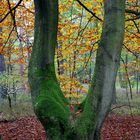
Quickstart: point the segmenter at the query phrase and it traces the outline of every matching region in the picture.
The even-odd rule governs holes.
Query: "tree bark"
[[[57,80],[55,72],[54,59],[55,52],[55,48],[57,44],[57,37],[58,15],[58,0],[34,0],[35,6],[35,24],[34,43],[30,61],[29,66],[29,83],[30,83],[32,99],[35,113],[41,122],[45,129],[47,134],[47,138],[51,140],[62,140],[63,138],[63,127],[66,127],[69,115],[69,109],[67,105],[67,102],[62,93]]]
[[[34,0],[35,6],[35,25],[34,44],[29,66],[29,81],[31,88],[31,93],[35,112],[44,127],[47,134],[47,140],[78,140],[76,139],[84,140],[100,140],[100,130],[102,126],[104,120],[109,111],[112,102],[113,92],[114,83],[116,78],[118,68],[120,60],[120,55],[123,41],[124,31],[124,20],[125,0],[104,0],[105,14],[103,28],[101,39],[97,53],[95,71],[90,89],[86,100],[82,107],[83,111],[77,119],[71,124],[71,114],[68,105],[69,105],[67,101],[62,93],[58,82],[56,76],[55,72],[54,59],[57,36],[58,16],[58,0]]]
[[[88,102],[91,101],[92,107],[92,112],[95,112],[94,116],[93,114],[94,120],[94,127],[93,127],[91,132],[89,135],[89,139],[96,140],[100,139],[100,131],[104,120],[108,113],[111,106],[113,95],[113,90],[116,77],[118,68],[119,67],[121,51],[124,37],[125,14],[125,0],[105,0],[104,3],[104,10],[105,8],[104,15],[104,21],[101,38],[97,52],[95,69],[95,73],[93,79],[93,81],[89,90],[90,100],[87,100]]]
[[[103,28],[101,39],[97,53],[96,64],[95,72],[96,76],[93,88],[93,95],[96,94],[97,98],[97,108],[96,112],[97,112],[96,116],[95,131],[93,136],[93,140],[94,139],[98,140],[100,135],[100,130],[104,120],[108,113],[112,102],[113,92],[114,85],[120,60],[121,51],[123,42],[124,35],[125,11],[125,0],[105,0],[104,2],[105,14]],[[94,105],[94,101],[93,99],[93,103]]]
[[[56,0],[53,2],[50,1],[52,0],[34,0],[35,6],[35,24],[34,43],[30,61],[29,68],[29,81],[31,85],[32,92],[31,92],[33,97],[35,97],[39,94],[38,90],[40,85],[40,82],[44,79],[45,79],[44,75],[37,76],[35,75],[36,71],[40,70],[44,70],[45,71],[48,65],[54,65],[54,52],[56,44],[57,25],[58,20],[57,10],[58,10],[57,5],[57,0]],[[57,9],[54,9],[55,8]]]

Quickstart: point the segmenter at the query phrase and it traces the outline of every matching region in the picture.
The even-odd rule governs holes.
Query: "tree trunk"
[[[136,74],[136,94],[140,93],[139,92],[139,65],[138,61],[139,63],[139,58],[140,57],[136,56],[136,62],[137,64],[136,69],[137,67]]]
[[[124,33],[124,18],[125,0],[104,0],[105,8],[105,17],[101,39],[97,53],[95,71],[89,93],[86,100],[84,104],[83,111],[74,121],[70,119],[73,118],[72,114],[69,109],[67,101],[62,93],[57,80],[55,72],[54,59],[56,42],[57,38],[58,14],[58,0],[34,0],[35,6],[35,27],[34,44],[29,66],[29,81],[31,88],[31,93],[35,112],[44,127],[47,134],[47,140],[78,140],[76,139],[84,140],[96,140],[100,139],[100,130],[104,120],[109,110],[112,101],[114,84],[119,64],[122,45]]]
[[[2,39],[0,39],[0,48],[1,46],[0,51],[0,74],[1,74],[6,70],[5,65],[5,61],[3,53],[3,50],[2,45],[3,47]],[[0,26],[0,36],[2,36],[2,26]],[[1,19],[1,14],[0,16],[0,21]],[[1,4],[1,0],[0,0],[0,4]]]
[[[113,90],[119,64],[124,35],[125,11],[125,0],[105,0],[104,3],[104,7],[105,11],[104,16],[104,21],[101,38],[97,52],[96,62],[95,71],[92,84],[89,91],[92,97],[92,112],[96,112],[94,126],[90,134],[90,138],[96,140],[100,139],[100,130],[102,126],[103,122],[109,111],[112,102],[113,94]]]
[[[58,14],[58,1],[56,0],[34,0],[35,6],[35,24],[34,43],[30,61],[29,68],[29,81],[31,88],[31,92],[33,103],[34,109],[37,116],[46,130],[47,136],[48,139],[57,140],[62,140],[63,134],[62,129],[67,126],[66,125],[68,120],[69,113],[69,109],[67,106],[67,102],[62,93],[55,75],[54,57],[55,53],[55,48],[57,44],[56,39],[57,41],[57,36]]]

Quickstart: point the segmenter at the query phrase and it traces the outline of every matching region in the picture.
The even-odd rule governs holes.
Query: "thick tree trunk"
[[[35,25],[34,42],[33,49],[29,66],[29,81],[31,85],[32,92],[31,92],[33,97],[36,97],[39,93],[38,89],[39,89],[41,81],[46,78],[44,75],[38,75],[40,76],[34,74],[39,70],[43,70],[45,71],[48,65],[50,65],[54,66],[54,52],[56,44],[57,25],[57,4],[57,0],[53,0],[55,1],[53,2],[50,0],[34,0],[35,6]]]
[[[71,114],[68,107],[68,104],[62,93],[57,80],[55,73],[54,58],[55,50],[57,35],[58,13],[58,0],[34,0],[35,6],[35,29],[34,44],[29,67],[29,81],[31,88],[31,93],[35,112],[44,127],[47,134],[48,140],[78,140],[76,139],[85,140],[96,140],[100,139],[100,129],[105,118],[109,110],[112,101],[114,84],[119,64],[122,45],[124,33],[124,18],[125,0],[105,0],[105,17],[101,39],[97,53],[95,72],[89,92],[88,96],[84,104],[83,111],[79,117],[71,124]]]
[[[31,92],[33,100],[39,95],[40,95],[40,87],[42,86],[42,82],[43,82],[47,79],[48,81],[52,79],[58,84],[55,73],[54,59],[55,53],[55,48],[57,44],[57,36],[58,16],[58,1],[56,0],[34,0],[35,6],[35,24],[34,43],[32,53],[29,66],[29,81],[31,88]],[[62,99],[66,101],[62,93],[58,93],[62,98]]]
[[[63,138],[63,130],[67,123],[69,115],[69,109],[67,106],[67,102],[62,93],[57,80],[55,73],[54,58],[55,52],[55,48],[57,44],[56,39],[57,41],[57,37],[58,15],[58,0],[34,0],[35,6],[35,25],[34,42],[33,49],[30,61],[29,68],[29,81],[31,88],[31,92],[33,103],[34,109],[37,116],[41,122],[45,129],[47,134],[47,138],[51,140],[62,140]]]
[[[97,52],[96,61],[93,79],[89,90],[89,93],[84,105],[84,110],[83,112],[77,120],[76,123],[76,129],[78,134],[82,140],[99,140],[100,138],[100,131],[105,118],[107,115],[111,106],[111,105],[113,98],[113,92],[118,68],[120,60],[121,51],[123,42],[124,35],[125,11],[125,0],[105,0],[104,3],[105,14],[104,19],[103,29],[101,38]]]
[[[103,122],[109,111],[112,102],[114,85],[120,60],[121,51],[123,42],[124,35],[125,11],[125,0],[105,0],[104,3],[105,14],[104,19],[103,29],[101,39],[98,50],[97,51],[96,63],[95,74],[93,78],[93,82],[91,87],[92,97],[92,103],[93,105],[92,110],[96,112],[95,124],[95,128],[90,135],[91,139],[97,140],[100,139],[100,130],[102,126]],[[95,101],[96,99],[97,103],[95,105]]]

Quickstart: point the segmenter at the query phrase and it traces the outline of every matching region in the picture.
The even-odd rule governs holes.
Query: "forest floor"
[[[102,134],[102,140],[140,140],[140,116],[122,115],[112,113],[108,115],[103,126],[101,136]],[[46,136],[45,137],[45,132],[42,126],[35,116],[30,116],[32,117],[24,117],[16,120],[10,121],[1,121],[0,124],[0,135],[2,136],[3,140],[45,140]]]
[[[0,103],[0,134],[3,138],[3,140],[46,140],[45,132],[42,126],[35,116],[32,106],[30,96],[27,94],[22,94],[17,96],[17,100],[16,104],[12,103],[12,109],[10,108],[7,99]],[[125,95],[125,89],[120,89],[118,90],[117,91],[117,95],[116,104],[112,105],[110,114],[109,114],[104,123],[101,134],[102,140],[140,140],[140,94],[137,94],[133,93],[133,99],[130,99],[130,93],[129,95],[129,99],[126,93]]]

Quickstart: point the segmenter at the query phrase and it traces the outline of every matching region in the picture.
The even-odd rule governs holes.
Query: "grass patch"
[[[8,99],[3,99],[1,103],[0,101],[0,120],[11,120],[16,119],[20,117],[28,116],[32,116],[34,115],[34,111],[33,111],[31,99],[30,95],[26,94],[20,94],[22,95],[17,95],[17,99],[15,104],[15,102],[12,96],[11,99],[11,103],[12,107],[10,109]]]
[[[15,105],[14,99],[15,98],[11,97],[12,108],[9,107],[8,99],[4,99],[3,101],[0,101],[0,121],[3,120],[12,120],[16,119],[20,117],[31,116],[35,115],[33,109],[32,105],[31,98],[30,94],[17,94],[17,98],[16,103]],[[117,90],[117,95],[116,104],[112,105],[111,112],[113,112],[119,114],[127,114],[140,115],[140,94],[133,93],[133,99],[130,99],[130,93],[128,98],[125,92],[125,90]]]
[[[119,114],[127,114],[140,115],[140,94],[133,93],[133,97],[131,100],[130,95],[129,93],[127,97],[127,95],[124,91],[123,93],[117,93],[117,95],[116,104],[112,105],[112,112]]]

